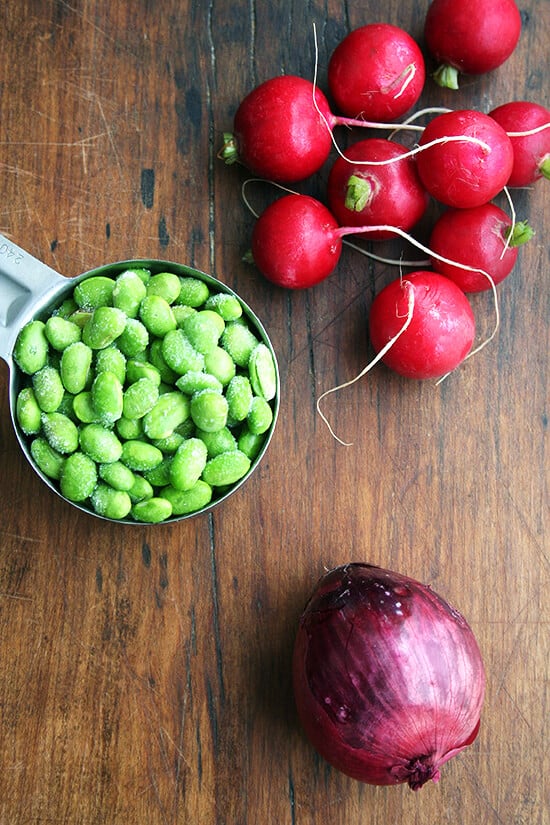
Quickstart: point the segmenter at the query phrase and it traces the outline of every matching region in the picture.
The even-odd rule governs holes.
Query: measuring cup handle
[[[0,235],[0,356],[8,362],[19,330],[31,316],[33,308],[50,293],[54,293],[66,279],[57,272],[19,247],[6,237]]]

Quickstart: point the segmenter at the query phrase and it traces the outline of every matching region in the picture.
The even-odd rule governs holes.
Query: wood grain
[[[537,230],[500,292],[501,325],[494,341],[441,385],[405,381],[382,367],[324,402],[334,430],[354,445],[344,448],[333,439],[315,410],[319,393],[358,374],[371,356],[365,323],[372,296],[397,271],[346,248],[335,275],[311,291],[290,294],[270,287],[244,260],[254,219],[241,198],[245,170],[224,166],[216,156],[238,103],[255,84],[281,72],[313,76],[313,22],[319,40],[319,82],[324,87],[329,54],[349,29],[379,18],[404,27],[422,42],[422,21],[428,2],[256,3],[233,1],[4,0],[0,12],[2,47],[0,51],[0,232],[69,277],[108,261],[144,256],[181,261],[213,273],[239,291],[264,322],[279,355],[283,391],[279,425],[261,468],[232,499],[204,516],[170,525],[128,527],[101,522],[63,503],[41,483],[20,452],[9,417],[8,366],[0,364],[2,503],[0,516],[0,825],[171,825],[195,822],[205,825],[358,825],[364,823],[547,825],[549,760],[548,333],[548,185],[512,193],[517,214]],[[487,668],[488,688],[480,735],[473,747],[444,767],[441,781],[414,794],[406,788],[374,788],[349,780],[321,762],[304,738],[295,716],[290,683],[290,659],[298,615],[322,571],[352,559],[383,565],[428,582],[466,615],[479,639]],[[544,0],[523,0],[521,44],[507,64],[486,77],[466,79],[457,94],[428,83],[420,104],[488,110],[514,97],[545,103],[550,5]],[[480,341],[495,321],[490,298],[473,297]],[[257,183],[246,191],[257,210],[278,193]],[[328,167],[298,189],[322,196]],[[379,247],[386,254],[416,256],[399,241]]]

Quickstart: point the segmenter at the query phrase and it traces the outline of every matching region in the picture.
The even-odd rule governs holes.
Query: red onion
[[[367,564],[351,563],[328,572],[319,582],[301,617],[294,650],[293,671],[294,691],[298,713],[308,739],[323,758],[346,775],[369,784],[390,785],[407,782],[414,791],[429,780],[438,781],[441,766],[473,742],[478,734],[485,683],[484,667],[476,640],[464,617],[428,587],[408,577]]]

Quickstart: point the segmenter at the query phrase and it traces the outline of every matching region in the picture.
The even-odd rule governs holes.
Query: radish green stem
[[[449,65],[443,64],[432,74],[434,80],[441,88],[448,88],[452,90],[458,90],[459,86],[458,81],[458,70],[454,67]]]

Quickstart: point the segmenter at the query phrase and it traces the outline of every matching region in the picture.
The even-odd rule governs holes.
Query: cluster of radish
[[[327,84],[339,116],[332,112],[328,99],[313,80],[285,74],[261,83],[241,101],[220,154],[228,163],[239,161],[254,175],[284,187],[318,173],[335,147],[339,153],[328,174],[326,202],[288,189],[258,216],[252,235],[251,253],[258,270],[274,284],[291,289],[312,287],[327,278],[337,267],[345,237],[351,235],[375,241],[401,236],[429,255],[424,267],[398,278],[376,294],[369,313],[369,331],[372,344],[378,359],[403,376],[418,378],[440,378],[458,366],[472,351],[476,325],[467,293],[492,290],[498,315],[495,287],[513,270],[519,246],[534,234],[528,224],[516,222],[509,187],[531,187],[539,178],[550,177],[550,112],[536,101],[509,101],[487,113],[471,109],[428,109],[401,120],[418,102],[427,77],[421,48],[406,31],[386,23],[369,23],[349,33],[331,54],[327,69]],[[499,67],[514,51],[521,33],[521,19],[514,0],[433,0],[426,15],[424,34],[429,53],[440,65],[432,77],[440,84],[457,89],[459,72],[476,75]],[[389,137],[367,136],[342,152],[333,134],[339,126],[390,130]],[[432,199],[443,207],[425,247],[409,234],[424,215]],[[413,150],[394,139],[403,130],[419,134]],[[502,191],[507,192],[510,215],[491,201]],[[425,127],[416,124],[420,115],[433,115]]]

